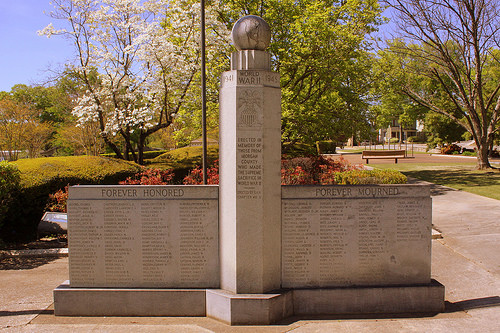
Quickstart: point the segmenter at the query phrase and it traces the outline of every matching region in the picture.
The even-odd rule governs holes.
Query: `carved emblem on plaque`
[[[259,127],[262,125],[261,112],[262,99],[261,95],[259,91],[246,90],[242,92],[238,99],[238,109],[239,113],[238,126],[241,127]]]

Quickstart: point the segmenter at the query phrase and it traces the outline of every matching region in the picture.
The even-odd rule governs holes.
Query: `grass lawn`
[[[444,165],[441,163],[422,163],[418,164],[408,163],[395,164],[386,164],[377,165],[377,168],[384,169],[395,169],[402,172],[409,177],[411,177],[461,190],[495,199],[500,200],[500,169],[484,171],[474,170],[476,163],[457,163]]]

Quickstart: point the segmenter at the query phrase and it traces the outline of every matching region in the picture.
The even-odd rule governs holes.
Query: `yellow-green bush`
[[[83,184],[100,184],[104,182],[108,184],[115,184],[127,177],[140,171],[141,167],[132,162],[110,158],[91,156],[66,156],[64,157],[55,157],[19,160],[15,162],[21,173],[21,184],[25,187],[61,181],[66,184],[61,185],[64,187],[68,182],[74,184],[78,183]]]
[[[145,151],[143,154],[143,156],[144,160],[156,158],[158,156],[163,154],[167,152],[167,150],[155,150],[151,151]],[[106,154],[102,154],[99,156],[105,157],[109,157],[116,158],[116,153],[104,153]],[[132,153],[129,153],[129,156],[132,161]]]
[[[318,152],[315,146],[309,144],[301,143],[296,143],[284,142],[281,146],[281,151],[282,155],[287,155],[285,156],[289,158],[298,157],[305,157],[318,154]]]
[[[13,200],[15,193],[19,191],[20,185],[20,173],[17,167],[14,165],[3,160],[0,164],[0,231],[6,219],[6,215],[7,211]]]
[[[36,230],[49,198],[49,194],[53,193],[67,185],[86,184],[115,184],[140,171],[142,167],[130,162],[110,158],[81,156],[69,156],[67,157],[57,157],[19,160],[11,163],[18,167],[21,176],[20,189],[13,194],[13,199],[6,211],[4,224],[0,230],[2,238],[7,241],[19,241],[30,240],[36,237]]]
[[[162,169],[172,169],[174,176],[173,182],[176,184],[182,184],[182,180],[186,177],[191,170],[202,165],[202,146],[196,146],[194,147],[185,147],[170,151],[155,158],[148,161],[147,166],[150,167]],[[219,145],[209,145],[207,148],[207,157],[209,165],[213,165],[214,161],[218,160],[219,156]]]
[[[403,174],[398,171],[388,169],[390,170],[354,170],[335,173],[335,184],[342,185],[350,185],[373,184],[405,184],[407,181],[407,177]]]
[[[185,147],[170,151],[159,156],[151,160],[152,163],[160,162],[164,163],[174,170],[176,169],[193,168],[202,164],[202,146],[196,146],[194,147]],[[219,148],[218,145],[211,145],[207,147],[207,157],[209,162],[212,162],[218,159]]]

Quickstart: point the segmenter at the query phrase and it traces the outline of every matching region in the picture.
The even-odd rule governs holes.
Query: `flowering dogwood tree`
[[[200,98],[194,93],[200,65],[199,29],[200,15],[199,1],[185,0],[53,0],[54,10],[50,15],[57,19],[66,20],[65,28],[56,29],[51,23],[39,33],[48,37],[55,35],[64,35],[73,41],[76,53],[76,61],[73,68],[78,78],[85,87],[86,93],[79,97],[73,112],[80,124],[97,121],[103,141],[121,158],[128,159],[130,154],[137,163],[143,163],[143,152],[148,136],[172,124],[174,117],[188,100],[189,104]],[[210,57],[221,50],[220,46],[228,45],[229,32],[226,27],[218,22],[216,15],[220,10],[208,5],[206,15],[207,51]]]

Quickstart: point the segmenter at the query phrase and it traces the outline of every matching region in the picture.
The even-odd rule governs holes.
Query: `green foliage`
[[[441,146],[445,144],[450,144],[456,141],[460,141],[463,135],[467,132],[463,127],[447,117],[433,112],[428,112],[425,117],[425,130],[427,137],[427,143],[429,147]]]
[[[336,151],[336,146],[337,146],[336,142],[329,140],[331,141],[318,141],[316,142],[316,146],[318,154],[334,154]]]
[[[411,78],[406,69],[409,66],[416,66],[415,62],[410,59],[403,54],[388,52],[392,48],[397,48],[401,43],[398,39],[389,43],[389,48],[378,52],[377,57],[373,62],[373,66],[374,84],[371,91],[372,95],[378,102],[371,107],[371,111],[376,119],[377,128],[384,128],[389,126],[393,120],[398,120],[398,122],[407,128],[414,126],[416,120],[423,118],[428,109],[421,106],[403,93],[403,88]],[[422,82],[423,78],[413,80]]]
[[[68,185],[85,184],[115,184],[140,171],[141,167],[133,163],[109,158],[83,156],[76,157],[59,157],[19,160],[14,163],[20,170],[21,188],[13,194],[13,199],[8,207],[4,224],[0,230],[3,239],[9,241],[15,240],[20,241],[31,240],[35,238],[38,224],[48,203],[49,195]]]
[[[202,146],[196,146],[194,147],[185,147],[170,151],[155,158],[148,161],[148,167],[163,169],[172,169],[174,175],[173,183],[177,184],[181,184],[184,178],[189,174],[191,170],[202,165]],[[209,165],[212,165],[219,157],[219,149],[218,145],[208,145],[207,157]]]
[[[370,76],[371,59],[368,50],[371,46],[365,39],[367,35],[376,30],[382,19],[380,15],[382,9],[377,0],[336,0],[332,1],[320,0],[275,0],[265,1],[228,1],[230,10],[226,18],[230,27],[238,17],[248,14],[260,15],[269,23],[272,33],[269,51],[272,55],[274,69],[280,73],[282,92],[282,142],[302,142],[314,145],[315,141],[329,139],[334,140],[341,135],[349,137],[358,131],[369,128],[366,119],[368,108],[368,89],[371,83]]]
[[[162,162],[168,165],[173,169],[194,168],[202,163],[202,146],[196,146],[194,147],[185,147],[170,151],[159,156],[152,160],[153,163]],[[218,159],[219,148],[218,145],[209,145],[207,151],[207,155],[209,163],[214,163],[212,162]]]
[[[101,157],[89,156],[68,156],[64,157],[56,157],[19,160],[15,162],[21,172],[21,182],[24,187],[50,183],[55,184],[62,184],[58,188],[62,188],[69,183],[74,184],[114,184],[123,179],[140,171],[141,167],[136,164],[131,162]]]
[[[474,157],[478,155],[476,154],[478,153],[469,151],[465,151],[461,154],[464,156],[474,156]]]
[[[408,143],[416,143],[420,142],[420,141],[419,137],[415,136],[411,136],[407,138]]]
[[[153,151],[145,151],[143,156],[145,160],[152,159],[153,159],[169,151],[167,150],[155,150]],[[100,156],[104,157],[117,158],[116,155],[116,153],[103,153],[105,154],[100,154]],[[129,153],[129,156],[132,157],[132,155],[133,154]]]
[[[317,150],[315,146],[311,144],[303,143],[298,143],[286,142],[282,143],[281,151],[282,155],[286,156],[287,157],[303,157],[313,155],[317,155]]]
[[[22,104],[37,112],[40,122],[59,123],[63,123],[66,117],[70,115],[71,111],[71,97],[65,89],[57,82],[55,85],[47,87],[43,86],[28,86],[24,84],[19,84],[12,86],[10,94],[15,101]]]
[[[17,167],[13,164],[9,163],[3,160],[0,164],[0,229],[4,223],[5,215],[13,199],[13,195],[19,190],[20,186],[20,173]]]
[[[394,170],[379,170],[375,169],[373,170],[355,170],[340,172],[335,174],[335,184],[342,185],[352,185],[375,184],[405,184],[407,181],[407,177],[403,174],[398,171]]]

